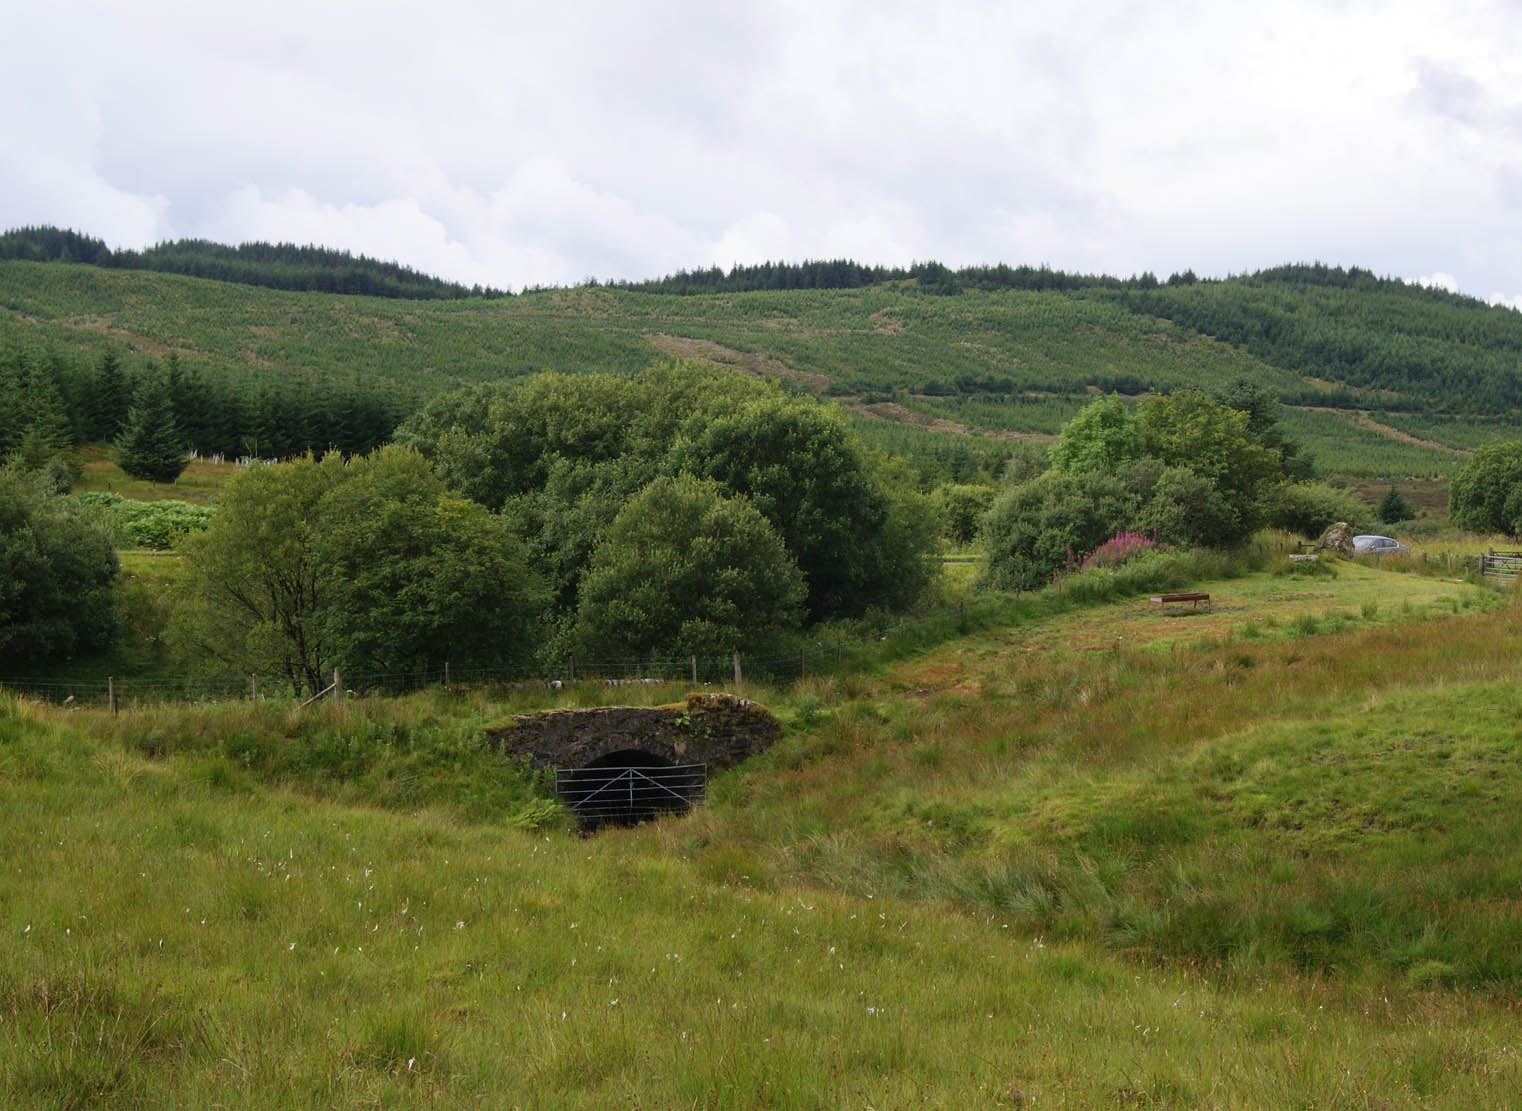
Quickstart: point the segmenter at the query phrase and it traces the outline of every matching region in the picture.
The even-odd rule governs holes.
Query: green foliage
[[[1113,294],[1117,299],[1140,312],[1169,319],[1180,326],[1239,344],[1273,366],[1344,384],[1337,400],[1346,408],[1358,390],[1384,391],[1421,407],[1499,413],[1515,409],[1522,400],[1522,373],[1517,369],[1516,354],[1522,347],[1522,321],[1515,312],[1473,299],[1374,277],[1370,272],[1318,266],[1285,267],[1224,281]],[[1327,405],[1328,397],[1306,384],[1292,401]]]
[[[325,686],[333,666],[349,667],[356,683],[443,659],[464,666],[522,659],[528,651],[530,625],[537,615],[540,587],[526,564],[519,542],[483,506],[450,496],[419,454],[398,446],[346,463],[337,453],[246,469],[227,485],[209,530],[188,540],[184,548],[193,597],[176,612],[170,633],[183,647],[200,651],[239,671],[281,674],[294,689],[315,692]]]
[[[999,588],[1034,589],[1060,568],[1075,563],[1104,540],[1124,530],[1139,531],[1168,544],[1222,546],[1241,542],[1266,519],[1280,474],[1279,452],[1268,448],[1251,430],[1249,413],[1226,407],[1198,389],[1148,398],[1135,416],[1117,396],[1091,403],[1067,424],[1053,454],[1054,470],[1048,475],[1025,483],[1001,496],[985,519],[985,535],[990,545],[986,581]]]
[[[76,436],[60,377],[60,368],[56,362],[18,349],[0,353],[0,463],[9,462],[23,471],[41,475],[50,491],[66,494],[81,473],[75,450]]]
[[[173,483],[188,464],[187,446],[175,419],[169,383],[150,378],[140,384],[132,407],[129,411],[117,447],[116,462],[128,476],[158,483]]]
[[[1096,547],[1136,514],[1141,498],[1120,479],[1098,470],[1076,475],[1055,471],[1005,491],[994,503],[984,520],[982,532],[988,551],[986,581],[995,588],[1033,590],[1047,584],[1055,571]]]
[[[203,240],[177,240],[142,250],[111,251],[102,241],[50,226],[17,228],[0,234],[0,259],[86,263],[109,268],[157,271],[280,289],[414,299],[503,296],[502,291],[477,287],[473,290],[420,273],[401,265],[320,247],[248,242],[232,247]]]
[[[768,519],[744,499],[726,496],[718,484],[685,475],[656,479],[621,509],[594,553],[580,592],[577,633],[585,651],[617,654],[712,655],[770,644],[779,633],[796,628],[802,613],[804,580]]]
[[[84,511],[67,500],[43,493],[34,482],[10,468],[0,468],[0,662],[26,664],[65,657],[108,644],[115,630],[114,589],[119,567],[109,534]]]
[[[775,387],[695,364],[662,364],[635,376],[542,374],[507,385],[476,387],[434,400],[399,430],[399,441],[418,447],[454,489],[488,506],[499,507],[526,539],[534,562],[546,566],[561,613],[575,612],[577,587],[596,543],[631,496],[659,474],[690,474],[715,480],[728,494],[745,496],[774,525],[809,584],[809,610],[816,615],[862,612],[867,606],[901,604],[917,595],[927,581],[928,526],[912,495],[892,493],[844,420],[814,400],[787,396]]]
[[[215,512],[210,506],[196,505],[169,499],[147,502],[129,499],[113,493],[94,491],[74,495],[77,503],[101,510],[109,521],[118,545],[125,547],[161,550],[169,549],[185,534],[202,531],[207,528]]]
[[[1238,538],[1226,504],[1212,482],[1188,467],[1162,467],[1150,488],[1150,495],[1136,518],[1138,527],[1162,543],[1213,547],[1225,546]]]
[[[1141,406],[1138,418],[1144,452],[1168,465],[1185,467],[1211,482],[1220,497],[1227,516],[1226,538],[1243,539],[1263,523],[1271,502],[1272,489],[1282,478],[1278,453],[1269,448],[1250,431],[1248,414],[1222,405],[1199,389],[1184,389],[1169,395],[1151,397]]]
[[[862,613],[870,605],[891,605],[913,597],[924,582],[904,565],[922,552],[905,553],[897,546],[908,538],[890,528],[891,501],[843,421],[815,402],[774,396],[753,402],[712,420],[689,421],[664,466],[670,471],[692,473],[715,480],[727,491],[747,497],[775,527],[808,583],[808,610],[815,617]],[[911,576],[907,582],[897,576],[906,572]]]
[[[418,452],[393,446],[350,461],[340,484],[323,495],[317,507],[323,585],[318,624],[335,660],[352,674],[399,674],[447,661],[460,668],[521,663],[532,655],[532,634],[544,605],[540,581],[527,562],[522,544],[502,519],[475,502],[451,495]]]
[[[1363,420],[1359,409],[1416,436],[1463,450],[1507,432],[1522,325],[1513,312],[1352,272],[1300,267],[1224,281],[1155,283],[994,266],[947,276],[929,268],[878,284],[828,290],[834,279],[772,279],[685,296],[605,287],[542,291],[505,299],[396,300],[259,289],[166,274],[18,260],[0,263],[0,350],[20,346],[61,358],[56,375],[75,441],[99,426],[91,391],[106,388],[97,366],[112,347],[178,351],[195,404],[176,402],[176,420],[198,452],[271,458],[334,447],[360,453],[382,443],[401,416],[450,388],[553,370],[635,373],[656,359],[677,352],[830,395],[878,413],[871,441],[899,452],[911,445],[902,421],[945,418],[968,429],[1051,435],[1076,413],[1088,390],[1142,393],[1198,386],[1249,412],[1251,430],[1280,454],[1291,478],[1304,472],[1290,435],[1330,471],[1385,475],[1448,474],[1463,461],[1454,450],[1403,441]],[[969,450],[980,473],[994,474],[998,442],[962,437],[962,451],[916,431],[921,489],[974,479],[964,468]],[[1277,416],[1286,436],[1276,442],[1255,392],[1295,404]],[[876,411],[868,399],[893,400],[894,409]]]
[[[593,465],[617,460],[628,452],[640,391],[627,380],[610,374],[543,374],[509,383],[480,386],[439,396],[397,430],[397,442],[418,448],[432,463],[446,483],[465,496],[493,509],[502,509],[511,498],[542,489],[558,459]]]
[[[1112,394],[1109,398],[1096,401],[1086,406],[1064,427],[1051,454],[1051,464],[1055,470],[1073,474],[1095,471],[1113,473],[1124,463],[1142,454],[1142,442],[1137,419],[1131,407]]]
[[[1522,441],[1488,444],[1479,448],[1453,478],[1449,498],[1450,520],[1455,526],[1479,533],[1501,532],[1513,536],[1522,535]]]
[[[328,602],[327,581],[321,552],[319,507],[322,497],[343,480],[343,460],[333,453],[318,460],[310,456],[286,464],[250,466],[225,486],[211,526],[184,544],[189,593],[174,613],[169,632],[186,656],[196,653],[237,671],[282,675],[293,690],[319,691],[334,660],[333,646],[326,642],[319,613]]]
[[[1248,415],[1248,430],[1267,447],[1279,453],[1281,469],[1287,479],[1304,482],[1311,478],[1314,469],[1310,457],[1306,455],[1300,443],[1286,435],[1281,425],[1282,407],[1276,397],[1259,382],[1243,377],[1215,392],[1216,399],[1229,408],[1244,412]]]
[[[990,507],[997,492],[992,486],[948,483],[937,487],[933,492],[930,500],[939,520],[942,535],[954,543],[961,545],[970,544],[976,537],[981,519]]]
[[[1282,416],[1284,426],[1313,451],[1318,466],[1324,473],[1384,477],[1446,476],[1457,470],[1464,457],[1454,448],[1465,447],[1479,432],[1464,419],[1441,423],[1434,438],[1442,443],[1424,444],[1396,438],[1364,421],[1359,411],[1285,406]],[[1391,420],[1398,433],[1403,426],[1424,427],[1421,422]],[[1480,417],[1481,427],[1495,427]],[[1441,445],[1454,444],[1452,449]]]
[[[1376,514],[1382,523],[1390,525],[1413,518],[1416,514],[1412,503],[1392,485],[1381,499],[1376,509]]]
[[[1352,489],[1335,488],[1323,483],[1304,482],[1287,485],[1280,489],[1269,520],[1272,525],[1308,537],[1318,537],[1331,525],[1338,522],[1347,522],[1356,533],[1369,531],[1373,522],[1369,507]]]

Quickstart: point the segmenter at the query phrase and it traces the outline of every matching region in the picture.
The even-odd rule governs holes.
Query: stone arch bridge
[[[781,725],[768,710],[751,701],[726,694],[706,693],[692,695],[683,703],[654,707],[606,707],[554,710],[518,716],[487,731],[488,741],[505,753],[525,756],[536,768],[557,770],[557,791],[588,825],[640,821],[662,811],[685,810],[702,796],[708,771],[722,770],[766,749],[781,736]],[[628,799],[613,806],[612,799]]]

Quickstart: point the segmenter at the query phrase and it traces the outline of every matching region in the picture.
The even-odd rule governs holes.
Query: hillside
[[[551,703],[679,698],[683,687],[430,693],[297,710],[277,703],[63,710],[0,696],[0,861],[18,886],[1,909],[0,1088],[7,1103],[306,1106],[354,1101],[396,1106],[803,1106],[846,1098],[871,1106],[1510,1106],[1519,1083],[1518,1014],[1516,662],[1489,647],[1518,635],[1518,611],[1479,587],[1351,566],[1333,580],[1256,576],[1210,583],[1217,613],[1164,620],[1142,601],[1007,624],[886,667],[749,691],[782,714],[788,733],[773,750],[713,780],[708,804],[686,817],[583,839],[563,827],[535,784],[480,741],[485,723]]]
[[[467,287],[422,274],[402,265],[321,247],[249,242],[234,247],[203,240],[178,240],[142,250],[110,250],[103,241],[54,227],[28,227],[0,233],[0,259],[77,263],[110,268],[174,273],[268,288],[413,299],[457,298],[467,296],[503,296],[502,291]]]
[[[1194,384],[1211,389],[1241,377],[1260,382],[1292,407],[1285,422],[1327,470],[1358,475],[1441,475],[1451,472],[1475,445],[1511,435],[1522,398],[1522,313],[1350,272],[1295,268],[1237,279],[1140,287],[1136,282],[1039,289],[923,286],[914,278],[854,288],[669,293],[597,286],[532,292],[503,299],[406,300],[277,290],[154,272],[11,259],[0,263],[0,348],[49,349],[87,365],[112,348],[143,359],[175,354],[189,370],[255,390],[275,380],[329,382],[380,393],[404,411],[448,387],[551,369],[633,371],[663,358],[701,359],[833,397],[869,421],[913,428],[920,443],[1050,437],[1096,391],[1127,395]]]

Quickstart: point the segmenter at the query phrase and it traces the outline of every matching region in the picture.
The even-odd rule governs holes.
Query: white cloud
[[[1429,288],[1441,289],[1451,293],[1459,293],[1458,279],[1453,275],[1445,272],[1437,272],[1429,275],[1404,279],[1407,283]]]
[[[775,213],[764,211],[751,213],[727,227],[709,253],[709,262],[726,270],[736,265],[753,265],[769,261],[788,260],[796,257],[797,251],[791,230],[784,219]]]
[[[672,0],[634,6],[585,0],[552,6],[440,0],[431,6],[271,0],[256,13],[181,0],[63,0],[7,14],[13,50],[0,76],[0,118],[8,153],[0,168],[0,214],[6,224],[59,222],[132,247],[175,236],[308,239],[399,261],[462,281],[504,285],[647,276],[700,265],[851,254],[866,262],[1041,262],[1080,270],[1224,273],[1312,258],[1397,274],[1464,275],[1479,288],[1522,289],[1522,20],[1488,0],[1434,6],[1410,0],[1289,0],[1272,8],[1205,4],[1014,5],[987,0],[928,7],[895,0],[780,0],[731,6]]]

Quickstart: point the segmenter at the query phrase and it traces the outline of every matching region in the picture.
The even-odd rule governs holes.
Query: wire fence
[[[672,684],[741,687],[748,682],[777,685],[860,665],[866,657],[891,655],[914,643],[987,622],[990,607],[963,603],[914,617],[878,616],[859,621],[849,630],[818,637],[784,650],[765,653],[611,655],[595,656],[568,655],[553,666],[515,665],[460,668],[445,660],[404,671],[376,672],[324,671],[323,680],[335,679],[320,695],[337,699],[375,694],[396,695],[428,690],[498,690],[505,694],[528,689],[558,690],[589,682],[613,687]],[[219,677],[0,677],[0,689],[59,704],[108,706],[115,710],[129,705],[245,701],[302,702],[316,699],[309,685],[286,677],[254,673]]]
[[[747,681],[776,686],[806,677],[856,669],[875,660],[885,660],[957,635],[1030,616],[1037,593],[986,594],[911,616],[877,613],[838,627],[825,629],[785,650],[763,653],[567,656],[549,666],[520,664],[457,669],[446,659],[407,671],[342,673],[337,697],[412,693],[428,689],[495,690],[507,695],[527,689],[561,689],[575,684],[640,685],[743,686]],[[241,700],[299,702],[313,693],[309,687],[272,674],[214,677],[0,677],[0,688],[56,703],[121,706],[171,702],[198,703]],[[1424,553],[1414,561],[1428,571],[1466,574],[1483,570],[1483,558],[1472,554],[1431,556]],[[1060,580],[1047,593],[1061,600],[1064,591],[1081,595],[1083,588]]]

